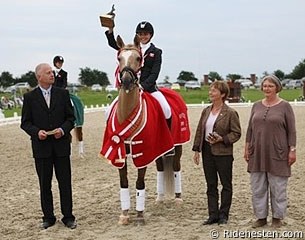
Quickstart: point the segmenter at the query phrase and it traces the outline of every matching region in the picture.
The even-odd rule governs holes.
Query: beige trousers
[[[269,173],[263,172],[254,172],[250,173],[250,177],[252,194],[252,201],[254,213],[257,219],[267,218],[269,210],[269,193],[270,195],[271,209],[272,213],[272,217],[282,219],[286,216],[287,202],[287,191],[288,177],[275,176]]]

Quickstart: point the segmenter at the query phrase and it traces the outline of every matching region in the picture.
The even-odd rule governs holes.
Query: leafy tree
[[[176,78],[179,80],[192,81],[190,80],[198,81],[198,80],[194,75],[192,72],[185,71],[181,71],[178,77]]]
[[[222,77],[216,72],[211,71],[211,73],[210,71],[208,75],[210,80],[213,81],[218,80],[222,80]]]
[[[16,79],[16,83],[21,82],[28,82],[31,87],[35,87],[37,85],[37,81],[35,75],[36,74],[32,71],[30,71],[22,75],[21,76],[21,77]]]
[[[265,70],[262,74],[262,78],[270,74],[266,71]]]
[[[12,85],[16,82],[15,81],[12,74],[6,71],[5,71],[1,73],[0,78],[0,85],[4,87],[7,87]]]
[[[296,66],[295,67],[291,73],[286,76],[288,78],[296,79],[300,79],[304,77],[305,77],[305,59],[304,59]]]
[[[99,84],[103,86],[109,85],[110,83],[108,79],[107,73],[100,71],[96,69],[91,70],[91,69],[87,67],[85,68],[80,68],[80,72],[79,77],[81,84],[85,85],[90,86],[94,84]]]
[[[285,75],[285,73],[284,72],[280,70],[276,70],[276,72],[275,70],[273,74],[279,78],[280,80],[284,79]]]
[[[238,79],[244,78],[241,76],[243,75],[237,74],[229,74],[225,77],[231,80],[233,82]]]

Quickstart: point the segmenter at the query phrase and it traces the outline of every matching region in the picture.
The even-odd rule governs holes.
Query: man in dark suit
[[[64,70],[62,68],[64,61],[63,57],[61,56],[55,56],[53,60],[53,62],[55,69],[53,72],[55,79],[54,86],[62,88],[66,88],[67,86],[67,79],[68,73]]]
[[[53,199],[51,187],[54,166],[60,194],[61,211],[63,215],[62,221],[66,227],[73,229],[76,227],[76,223],[75,218],[72,213],[72,195],[71,176],[70,153],[71,149],[70,142],[71,137],[70,132],[73,128],[75,118],[68,91],[52,86],[54,82],[54,77],[51,66],[45,63],[37,65],[35,70],[35,74],[38,81],[38,87],[29,92],[24,94],[24,99],[22,111],[21,127],[31,138],[33,156],[35,160],[35,165],[39,180],[41,205],[43,216],[42,228],[45,229],[54,225],[57,219],[54,214]]]

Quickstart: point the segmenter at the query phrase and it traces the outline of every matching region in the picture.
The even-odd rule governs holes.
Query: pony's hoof
[[[135,226],[144,226],[145,225],[145,221],[144,217],[137,217],[134,222],[135,224]]]
[[[181,206],[183,203],[183,199],[181,198],[175,198],[175,201],[174,199],[176,206]]]
[[[155,201],[156,204],[162,204],[164,201],[164,195],[158,195]]]
[[[118,223],[120,225],[128,225],[129,223],[129,216],[127,215],[120,215]]]

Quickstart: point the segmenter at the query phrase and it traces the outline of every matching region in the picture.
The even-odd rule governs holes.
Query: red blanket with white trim
[[[158,102],[148,93],[141,93],[142,97],[138,109],[140,110],[132,113],[128,120],[119,125],[116,114],[116,103],[114,106],[107,121],[102,148],[100,154],[109,160],[115,167],[122,168],[125,164],[126,153],[124,141],[129,138],[132,133],[129,127],[131,123],[136,121],[137,116],[140,115],[139,111],[144,111],[144,124],[134,136],[130,139],[128,144],[130,148],[130,156],[134,164],[138,168],[146,167],[150,163],[154,161],[158,158],[163,155],[174,147],[173,139],[169,130],[161,108]]]
[[[166,88],[161,88],[160,87],[159,92],[160,90],[167,100],[171,108],[172,117],[172,121],[171,132],[174,142],[175,145],[181,145],[186,143],[190,141],[190,130],[186,105],[182,97],[176,91]]]

